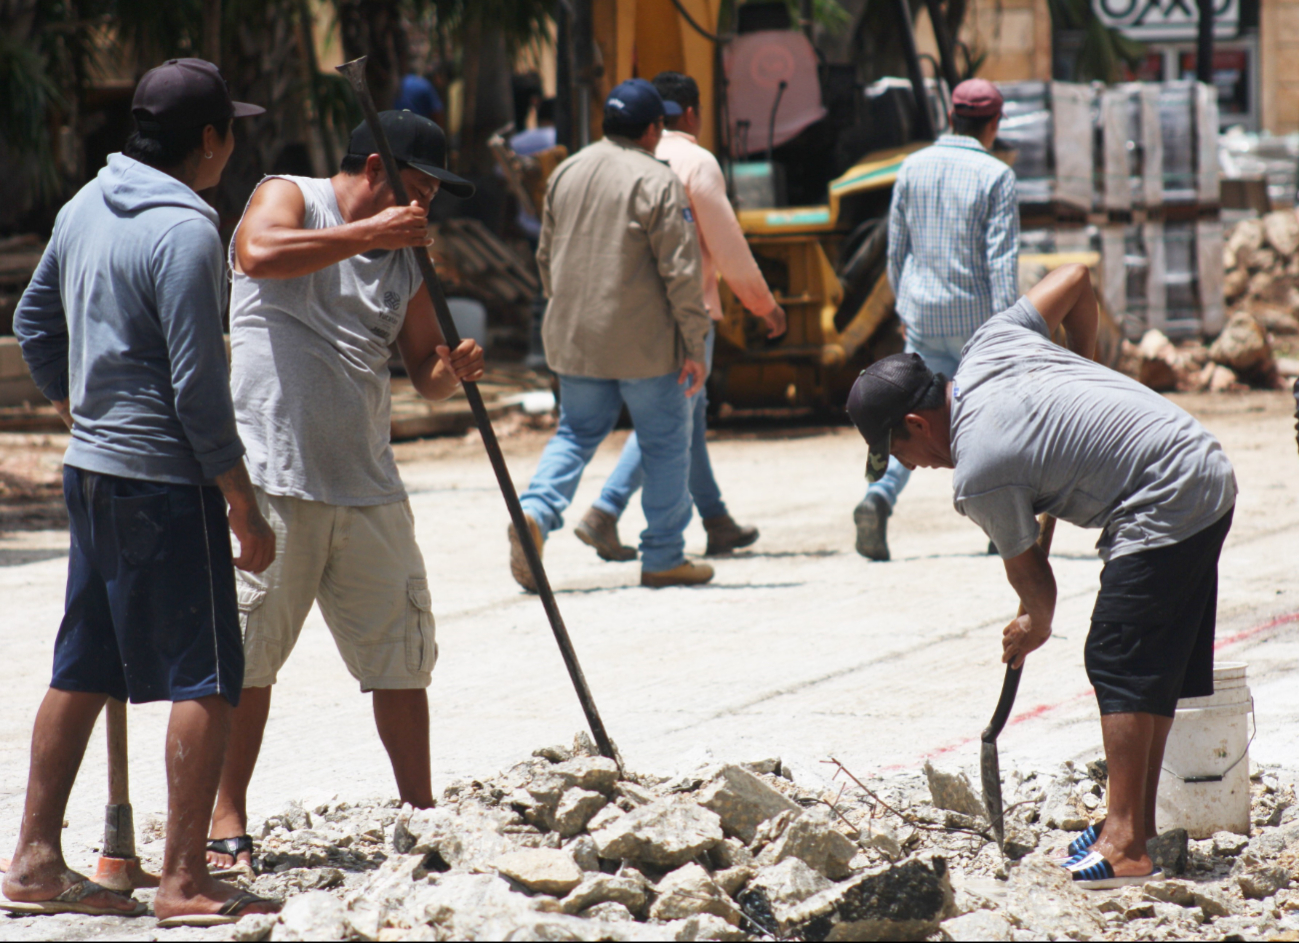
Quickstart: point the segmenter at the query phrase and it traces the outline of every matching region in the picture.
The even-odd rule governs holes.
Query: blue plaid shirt
[[[893,192],[888,235],[888,277],[896,295],[898,314],[913,338],[968,337],[994,314],[1010,308],[1018,298],[1018,262],[1019,220],[1015,178],[1011,168],[991,154],[973,137],[945,133],[932,145],[908,157],[902,164]]]

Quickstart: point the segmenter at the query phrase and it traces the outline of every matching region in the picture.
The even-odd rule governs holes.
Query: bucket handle
[[[1242,754],[1235,759],[1222,773],[1205,775],[1183,776],[1169,769],[1165,765],[1161,767],[1163,771],[1187,784],[1195,784],[1220,782],[1248,755],[1249,749],[1257,733],[1257,723],[1254,708],[1254,700],[1251,695],[1249,713],[1253,729]]]

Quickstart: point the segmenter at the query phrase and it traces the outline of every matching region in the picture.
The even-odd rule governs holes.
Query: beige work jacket
[[[687,195],[672,169],[628,140],[614,137],[595,142],[560,164],[548,183],[537,257],[543,288],[549,299],[542,330],[548,365],[559,374],[608,379],[642,379],[679,371],[685,357],[702,362],[710,322],[703,298],[700,248]]]

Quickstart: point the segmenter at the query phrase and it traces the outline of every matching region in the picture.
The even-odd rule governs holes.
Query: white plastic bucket
[[[1158,829],[1185,828],[1192,839],[1203,839],[1225,830],[1248,836],[1250,829],[1250,794],[1248,749],[1251,737],[1247,716],[1253,713],[1253,699],[1245,680],[1246,664],[1225,662],[1214,667],[1214,695],[1179,700],[1166,748],[1157,801]]]

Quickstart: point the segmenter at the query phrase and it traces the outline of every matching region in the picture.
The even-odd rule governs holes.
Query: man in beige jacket
[[[560,379],[560,422],[521,501],[538,546],[561,525],[586,465],[627,406],[640,441],[646,478],[642,501],[648,527],[641,533],[642,585],[656,586],[703,584],[713,577],[712,567],[685,561],[683,533],[692,513],[688,486],[692,413],[688,398],[698,393],[705,379],[705,341],[711,327],[702,293],[700,248],[687,195],[672,169],[654,158],[666,113],[680,114],[679,106],[665,103],[650,83],[634,78],[615,87],[605,104],[604,137],[558,166],[548,185],[537,258],[548,305],[542,332],[549,366]],[[536,591],[517,536],[511,524],[511,573],[525,589]]]
[[[690,202],[701,247],[703,293],[712,321],[722,320],[718,272],[746,309],[765,321],[770,337],[785,333],[786,316],[769,289],[750,250],[727,194],[725,178],[715,156],[695,141],[700,125],[698,84],[691,77],[675,72],[662,72],[652,80],[664,101],[678,104],[682,114],[666,119],[667,126],[655,154],[668,164],[681,181]],[[690,494],[707,533],[706,556],[722,555],[755,543],[759,535],[756,527],[738,525],[729,513],[712,469],[706,445],[707,394],[702,390],[692,401],[693,418],[689,484]],[[574,531],[604,559],[614,561],[634,559],[637,551],[620,543],[616,523],[644,478],[638,437],[634,432],[625,444],[621,459],[595,502]],[[706,345],[706,365],[710,370],[716,331],[710,327]]]

